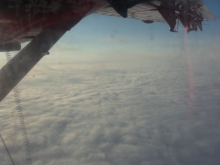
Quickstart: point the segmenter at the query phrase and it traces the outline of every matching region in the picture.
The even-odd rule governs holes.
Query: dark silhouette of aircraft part
[[[179,12],[177,16],[183,25],[187,32],[193,31],[197,31],[198,29],[198,27],[201,31],[203,30],[202,23],[204,20],[202,13],[198,13],[198,11],[200,8],[203,12],[203,9],[201,9],[202,5],[198,3],[194,2],[187,1],[187,3],[179,3],[179,5],[177,9],[175,9]]]
[[[178,20],[182,23],[187,32],[194,31],[198,29],[202,30],[202,22],[205,21],[214,20],[215,18],[209,10],[202,0],[155,0],[135,1],[131,2],[126,0],[108,0],[112,5],[105,8],[99,10],[94,13],[110,16],[121,16],[140,20],[145,23],[160,22],[164,22],[168,23],[171,32],[177,32],[177,26],[179,26],[177,23]],[[129,6],[128,3],[135,4],[134,6],[132,5]]]
[[[118,12],[122,17],[127,18],[127,13],[128,9],[140,3],[147,1],[148,0],[107,0],[112,7],[117,11],[115,12]]]
[[[160,5],[158,6],[150,2],[147,2],[154,7],[155,7],[155,9],[151,9],[151,11],[158,11],[169,25],[170,27],[170,31],[173,32],[178,32],[175,30],[177,18],[179,20],[180,20],[184,27],[187,32],[193,31],[197,31],[198,27],[202,32],[202,21],[204,21],[202,14],[199,15],[197,10],[203,6],[195,2],[186,1],[185,3],[183,2],[178,2],[177,5],[175,0],[171,0],[173,1],[162,1]]]
[[[166,3],[162,2],[160,6],[157,7],[157,9],[169,25],[170,27],[170,31],[173,32],[177,32],[175,31],[176,23],[176,16],[175,9],[173,5],[169,5]]]

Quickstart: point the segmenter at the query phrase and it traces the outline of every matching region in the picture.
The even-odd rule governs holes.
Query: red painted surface
[[[30,33],[34,32],[32,34],[36,35],[44,29],[49,28],[55,28],[69,30],[83,18],[95,8],[100,7],[104,5],[103,1],[85,0],[60,0],[50,4],[46,2],[34,5],[28,5],[16,7],[10,7],[7,9],[0,11],[0,25],[2,33],[0,36],[0,45],[4,43],[9,43],[14,41],[18,41],[26,36],[34,36]]]

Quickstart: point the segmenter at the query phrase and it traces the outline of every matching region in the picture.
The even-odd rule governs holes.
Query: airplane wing
[[[133,7],[128,9],[128,18],[136,19],[144,21],[157,22],[166,22],[165,20],[160,13],[156,10],[155,11],[155,7],[146,2],[143,2]],[[211,12],[202,0],[192,0],[189,2],[193,2],[193,1],[201,5],[201,6],[198,10],[199,13],[201,13],[205,21],[207,21],[214,20],[215,18]],[[102,15],[111,16],[122,17],[110,6],[107,7],[99,10],[94,14],[98,14]],[[151,3],[159,6],[162,1],[163,0],[152,0]],[[183,3],[187,1],[185,0],[175,0],[176,3],[183,2]],[[169,0],[165,1],[169,4]]]
[[[201,9],[200,7],[199,11],[203,16],[204,20],[207,21],[215,20],[216,19],[209,9],[208,8],[204,3],[202,0],[198,0],[198,3],[201,4]]]

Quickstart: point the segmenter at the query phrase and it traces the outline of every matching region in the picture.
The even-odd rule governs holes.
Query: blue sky
[[[159,54],[174,53],[180,49],[182,45],[185,32],[181,25],[178,33],[173,33],[169,32],[169,26],[164,23],[156,23],[149,25],[145,24],[141,21],[132,19],[127,19],[115,17],[110,17],[99,15],[94,14],[85,18],[69,32],[62,38],[55,48],[56,52],[59,46],[72,49],[72,53],[75,52],[86,55],[91,54],[95,55],[102,54],[112,54],[120,52],[126,54],[146,54],[147,52]],[[219,44],[220,33],[219,28],[220,23],[217,19],[216,21],[204,22],[204,31],[192,32],[188,35],[188,42],[189,46],[192,49],[200,47],[208,47]],[[220,4],[220,1],[214,0],[206,0],[205,3],[211,11],[216,17],[220,16],[219,8]]]

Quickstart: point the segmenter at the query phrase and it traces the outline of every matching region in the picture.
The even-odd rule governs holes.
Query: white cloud
[[[195,71],[195,82],[194,105],[192,109],[188,108],[189,84],[189,75],[185,63],[180,59],[160,61],[152,60],[140,62],[121,63],[89,63],[75,65],[71,64],[47,64],[42,63],[33,70],[19,86],[26,123],[34,165],[58,165],[62,164],[73,165],[81,164],[86,165],[164,165],[168,164],[175,165],[193,165],[197,164],[204,165],[209,164],[216,165],[220,162],[218,156],[220,151],[219,140],[219,107],[218,98],[220,97],[217,77],[205,74],[201,76],[199,69]],[[16,163],[21,165],[25,158],[20,130],[16,112],[16,107],[11,93],[0,105],[0,126],[2,134]],[[0,149],[0,159],[3,164],[11,164],[1,144]],[[206,86],[208,84],[213,86]]]

